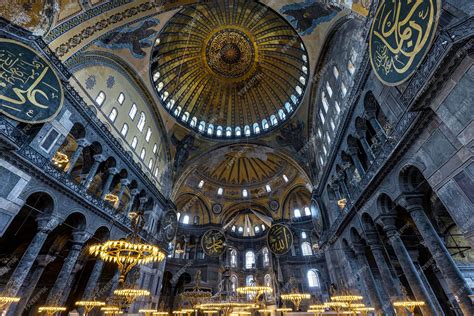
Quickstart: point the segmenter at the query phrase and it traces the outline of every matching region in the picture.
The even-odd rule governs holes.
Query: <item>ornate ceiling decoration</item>
[[[151,76],[163,106],[182,124],[208,137],[224,139],[255,136],[263,134],[275,128],[287,120],[300,104],[308,81],[308,59],[306,50],[298,34],[287,22],[271,9],[257,2],[240,0],[229,0],[208,3],[185,7],[171,18],[161,32],[153,50],[151,64]]]

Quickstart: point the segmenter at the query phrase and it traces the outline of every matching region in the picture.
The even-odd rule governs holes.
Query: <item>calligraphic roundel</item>
[[[369,38],[369,47],[370,59],[373,70],[378,78],[385,84],[391,86],[399,85],[407,80],[416,70],[421,63],[424,57],[428,51],[435,36],[441,8],[440,0],[416,0],[412,1],[402,0],[381,0],[373,21]]]
[[[202,247],[205,254],[211,257],[217,257],[221,255],[225,250],[226,238],[224,234],[220,230],[214,229],[210,229],[203,235],[202,240]]]
[[[36,52],[27,46],[19,42],[10,39],[0,38],[0,113],[18,121],[29,123],[42,123],[53,119],[59,112],[62,106],[64,94],[60,80],[48,62]]]
[[[280,224],[274,224],[268,231],[267,235],[267,239],[268,247],[272,253],[278,255],[282,255],[287,253],[290,249],[293,244],[293,236],[291,231],[286,225]]]

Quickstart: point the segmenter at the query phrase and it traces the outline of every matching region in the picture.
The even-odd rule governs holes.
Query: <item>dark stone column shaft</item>
[[[74,237],[74,241],[68,254],[64,261],[63,265],[53,286],[49,293],[47,300],[47,304],[55,304],[60,303],[63,299],[63,294],[68,291],[65,291],[70,277],[72,273],[85,241],[86,233],[78,233]]]
[[[28,275],[40,251],[50,232],[55,228],[58,223],[57,219],[52,217],[42,217],[38,219],[38,231],[23,255],[5,287],[6,295],[16,296]]]
[[[416,299],[420,301],[424,301],[425,305],[422,309],[423,315],[443,315],[434,309],[434,305],[417,271],[409,254],[396,230],[396,226],[386,226],[384,227],[392,247],[397,257],[399,263],[403,271],[413,293]]]
[[[88,299],[93,299],[94,291],[96,287],[100,277],[103,269],[104,263],[102,260],[96,260],[93,269],[91,273],[84,291],[83,298],[83,299],[87,300]]]
[[[472,293],[469,286],[440,238],[426,214],[421,205],[417,204],[413,204],[408,207],[409,213],[422,237],[426,246],[430,251],[440,271],[443,275],[450,290],[458,302],[461,309],[465,315],[474,315],[474,309],[469,297]]]

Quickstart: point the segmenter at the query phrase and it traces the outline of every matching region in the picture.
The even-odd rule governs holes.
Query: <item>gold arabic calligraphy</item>
[[[0,106],[5,112],[18,118],[28,120],[33,118],[39,114],[43,114],[45,119],[52,114],[60,107],[62,100],[62,93],[58,79],[49,65],[33,51],[27,47],[23,45],[7,39],[0,39]]]
[[[272,251],[277,254],[282,254],[287,252],[291,246],[292,242],[292,237],[291,233],[287,227],[282,225],[276,225],[271,228],[269,232],[268,240],[269,246]]]
[[[204,236],[204,241],[205,249],[208,254],[219,254],[221,253],[223,248],[224,248],[224,241],[225,243],[224,237],[221,232],[217,231],[212,231],[208,233],[207,232],[205,238]]]
[[[419,54],[426,50],[434,31],[437,11],[435,0],[387,0],[380,4],[373,22],[371,38],[371,56],[373,65],[378,72],[387,75],[394,71],[399,74],[403,74],[413,69],[416,58]]]

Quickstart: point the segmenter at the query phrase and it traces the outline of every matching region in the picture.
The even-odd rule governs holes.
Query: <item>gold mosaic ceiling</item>
[[[259,135],[274,129],[289,118],[299,105],[304,93],[308,79],[308,59],[305,47],[295,30],[282,18],[269,8],[255,1],[231,0],[219,1],[186,7],[172,17],[161,32],[153,50],[151,65],[151,76],[163,106],[182,124],[206,136],[219,139],[247,137]]]

